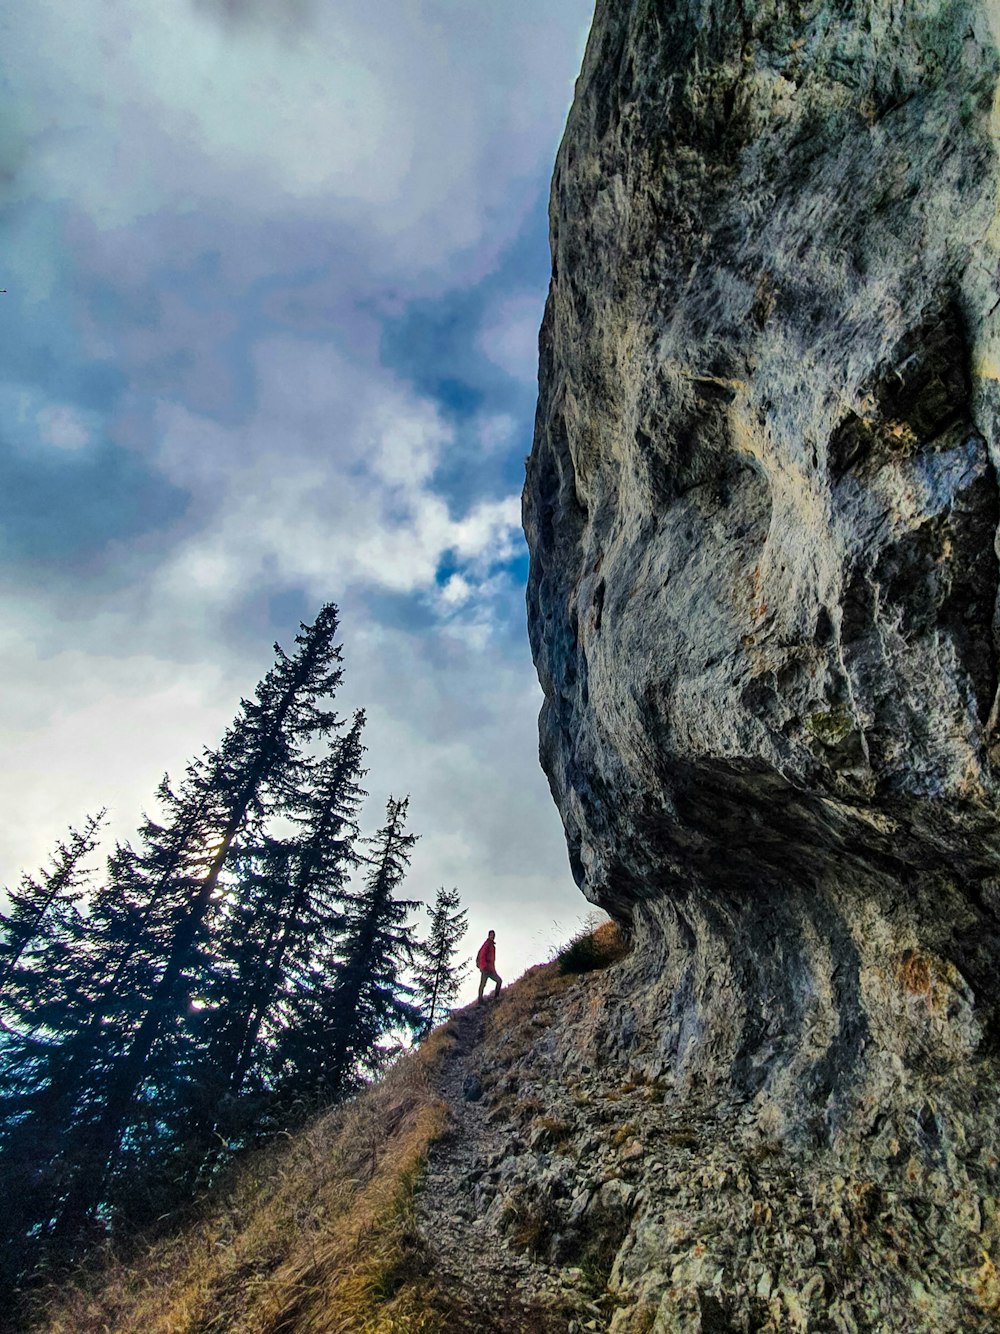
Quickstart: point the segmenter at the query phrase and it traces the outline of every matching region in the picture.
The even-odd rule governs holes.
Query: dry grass
[[[577,974],[606,968],[625,957],[628,952],[628,944],[619,926],[614,921],[607,921],[593,929],[588,928],[572,939],[559,953],[556,961],[561,972],[567,974]]]
[[[361,1097],[328,1113],[297,1134],[249,1159],[227,1191],[208,1203],[202,1220],[126,1259],[106,1259],[52,1292],[32,1327],[33,1334],[309,1334],[458,1334],[483,1325],[483,1312],[464,1309],[459,1298],[437,1287],[415,1221],[414,1195],[429,1148],[446,1130],[449,1109],[432,1088],[432,1077],[456,1038],[447,1023]],[[531,969],[491,1007],[487,1022],[490,1035],[516,1047],[533,1042],[533,1030],[546,1022],[573,980],[554,963]],[[551,1312],[508,1309],[506,1329],[549,1330]],[[617,929],[609,924],[593,933],[598,953],[607,964],[620,956]],[[534,1101],[524,1107],[527,1121],[544,1109]]]
[[[199,1224],[155,1245],[135,1261],[108,1265],[52,1298],[37,1328],[39,1334],[211,1334],[237,1330],[244,1334],[430,1334],[466,1328],[465,1321],[428,1277],[414,1223],[413,1194],[430,1144],[446,1127],[447,1107],[432,1091],[429,1075],[454,1040],[446,1025],[357,1100],[324,1116],[296,1136],[251,1160],[230,1192]]]
[[[531,1021],[535,1015],[547,1009],[571,983],[571,979],[561,976],[556,965],[549,963],[530,968],[516,983],[502,991],[497,1001],[491,1003],[486,1026],[487,1036],[491,1038],[502,1033],[510,1038],[522,1033],[529,1046],[534,1040]]]

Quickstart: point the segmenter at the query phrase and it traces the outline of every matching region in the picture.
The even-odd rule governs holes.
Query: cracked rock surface
[[[544,692],[539,744],[580,888],[634,933],[626,994],[608,1013],[608,1048],[687,1099],[711,1089],[806,1165],[823,1160],[827,1190],[861,1170],[900,1200],[913,1180],[926,1192],[915,1225],[947,1248],[995,1194],[1000,988],[1000,841],[998,837],[997,474],[1000,421],[997,14],[985,0],[802,0],[600,0],[556,168],[550,205],[553,275],[541,337],[539,408],[524,494],[531,646]],[[948,1307],[936,1329],[980,1328]],[[924,1328],[871,1314],[857,1328]],[[739,1330],[762,1318],[741,1308]],[[650,1239],[644,1264],[662,1269]],[[861,1226],[841,1200],[848,1233]]]
[[[725,1080],[692,1081],[648,1068],[659,1029],[635,1002],[636,952],[612,969],[571,980],[539,968],[483,1021],[470,1010],[456,1016],[459,1039],[443,1090],[454,1112],[451,1133],[432,1152],[418,1214],[436,1274],[498,1321],[505,1334],[598,1330],[618,1334],[733,1334],[737,1331],[864,1334],[976,1334],[998,1328],[1000,1283],[993,1261],[1000,1238],[1000,1143],[974,1103],[960,1106],[929,1098],[880,1115],[865,1138],[819,1148],[802,1144],[773,1102],[742,1097]],[[470,1072],[482,1082],[482,1099],[466,1102],[461,1084]]]

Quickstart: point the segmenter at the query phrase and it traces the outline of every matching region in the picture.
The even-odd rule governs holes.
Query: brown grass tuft
[[[40,1334],[214,1334],[238,1330],[242,1334],[436,1334],[466,1326],[428,1277],[414,1221],[414,1192],[430,1143],[445,1130],[448,1109],[432,1090],[429,1075],[455,1040],[447,1024],[391,1069],[382,1081],[348,1104],[322,1116],[303,1131],[251,1159],[231,1190],[199,1224],[154,1245],[138,1261],[111,1263],[53,1296],[36,1328]]]
[[[606,968],[624,958],[628,951],[629,946],[618,924],[612,921],[607,921],[594,928],[588,928],[575,937],[558,954],[557,963],[561,972],[565,974],[578,974]]]

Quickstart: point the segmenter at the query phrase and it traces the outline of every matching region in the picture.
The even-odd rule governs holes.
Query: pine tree
[[[405,832],[408,799],[388,799],[384,826],[369,840],[368,871],[361,889],[343,893],[344,918],[339,944],[340,955],[331,980],[326,968],[301,977],[294,1025],[287,1030],[282,1045],[281,1085],[286,1095],[342,1097],[381,1067],[385,1056],[379,1041],[397,1029],[419,1030],[423,1017],[411,1001],[412,989],[402,979],[412,965],[417,946],[408,919],[419,903],[396,897],[405,877],[416,836]]]
[[[44,1230],[65,1175],[63,1150],[67,1105],[64,1087],[52,1078],[61,1042],[70,1042],[85,1018],[89,998],[86,972],[78,965],[88,923],[77,906],[88,887],[91,871],[86,861],[96,846],[106,813],[102,810],[57,845],[50,868],[37,879],[24,876],[2,919],[3,984],[0,990],[0,1152],[4,1205],[0,1218],[0,1285],[7,1287],[23,1265],[27,1235],[32,1228]]]
[[[28,963],[32,956],[48,955],[48,964],[57,941],[76,934],[78,913],[76,905],[83,894],[89,877],[87,859],[96,847],[106,816],[106,808],[87,818],[81,831],[70,828],[68,842],[62,840],[57,844],[50,869],[41,873],[40,880],[24,874],[17,890],[7,892],[7,912],[0,912],[0,1004],[20,1011],[37,1006],[39,988],[51,987],[55,980]]]
[[[173,930],[198,883],[198,862],[208,858],[219,810],[213,800],[209,755],[189,766],[179,793],[165,779],[158,790],[162,822],[145,817],[136,847],[118,844],[108,860],[108,878],[90,895],[85,916],[77,915],[74,934],[63,950],[59,1001],[46,1007],[35,1004],[31,1011],[36,1033],[30,1044],[9,1043],[5,1051],[5,1098],[0,1101],[0,1167],[19,1176],[18,1210],[5,1213],[4,1254],[16,1255],[29,1235],[38,1246],[55,1231],[74,1197],[100,1173],[104,1182],[108,1165],[97,1160],[94,1150],[111,1085],[147,1010]],[[132,1156],[143,1155],[145,1171],[152,1158],[133,1132],[129,1133]],[[169,1129],[160,1117],[155,1138],[161,1142]],[[146,1103],[156,1102],[147,1090]]]
[[[461,909],[458,889],[447,890],[440,887],[434,906],[426,905],[431,921],[428,938],[421,947],[415,971],[415,999],[425,1019],[420,1034],[425,1035],[443,1019],[458,992],[469,966],[467,962],[457,965],[453,962],[459,943],[467,932],[467,913]]]
[[[82,1142],[82,1163],[60,1205],[55,1230],[69,1237],[79,1231],[110,1192],[112,1178],[131,1126],[135,1133],[168,1117],[177,1074],[190,1067],[191,1001],[202,988],[209,951],[209,934],[224,894],[223,872],[238,848],[238,838],[294,790],[296,776],[303,765],[303,747],[333,730],[338,718],[322,701],[332,696],[341,682],[340,649],[334,643],[338,610],[330,603],[296,638],[297,651],[291,657],[275,644],[276,662],[226,733],[217,751],[207,753],[189,772],[178,795],[161,788],[169,809],[163,826],[147,822],[139,852],[122,856],[122,874],[133,879],[127,891],[134,904],[146,895],[139,941],[123,950],[117,969],[138,967],[146,979],[137,996],[130,997],[127,1016],[117,1005],[119,1050],[112,1064],[101,1063],[99,1086]]]
[[[234,1070],[234,1087],[243,1078],[253,1058],[253,1049],[266,1018],[278,1023],[277,1004],[282,1003],[281,1025],[288,1026],[296,1022],[296,995],[310,988],[312,978],[329,974],[346,921],[342,899],[351,873],[360,861],[355,845],[358,838],[357,811],[365,793],[361,787],[365,714],[358,710],[348,733],[313,766],[287,814],[300,827],[297,837],[284,843],[290,871],[289,901],[267,959],[268,966],[248,1017]]]
[[[223,1143],[233,1147],[258,1133],[269,1106],[275,1060],[283,1031],[296,1024],[302,998],[311,996],[320,978],[330,977],[344,918],[340,897],[358,860],[356,815],[361,799],[364,713],[357,712],[346,734],[332,740],[325,756],[312,756],[300,770],[298,785],[279,812],[296,830],[279,838],[263,833],[234,864],[232,888],[214,941],[212,978],[197,1023],[201,1033],[202,1065],[192,1087],[192,1122],[211,1143],[202,1174],[217,1160]]]

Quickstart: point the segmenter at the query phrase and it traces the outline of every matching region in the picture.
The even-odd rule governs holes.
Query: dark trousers
[[[480,969],[480,974],[479,999],[481,1000],[488,980],[492,981],[496,984],[494,995],[498,995],[502,984],[502,980],[493,967],[488,969]]]

